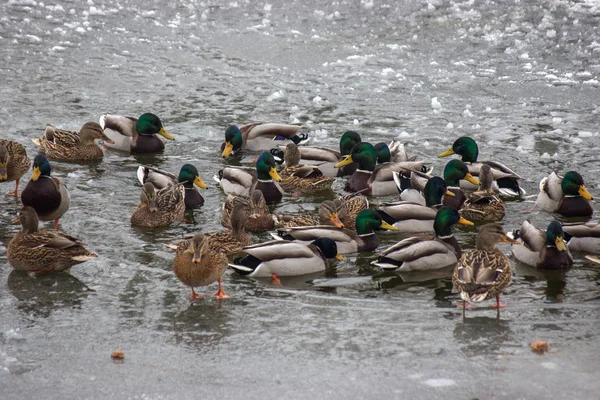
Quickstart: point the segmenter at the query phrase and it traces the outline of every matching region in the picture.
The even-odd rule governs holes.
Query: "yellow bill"
[[[475,224],[474,223],[462,217],[461,216],[458,222],[460,224],[471,226]]]
[[[342,255],[338,254],[335,256],[336,259],[342,261],[340,260],[344,260],[344,257]]]
[[[269,174],[273,180],[278,181],[282,180],[281,179],[278,173],[274,167],[272,167],[269,172]]]
[[[453,197],[456,195],[451,191],[449,190],[446,190],[445,195],[447,195]]]
[[[467,173],[464,179],[471,183],[475,185],[479,185],[479,180],[469,173]]]
[[[451,148],[446,151],[438,155],[438,157],[445,157],[456,153],[454,151],[453,148]]]
[[[586,185],[581,185],[579,188],[578,192],[583,198],[587,200],[591,200],[593,199],[592,195],[588,192],[585,186]]]
[[[567,249],[563,238],[561,237],[557,237],[555,240],[555,242],[557,249],[561,251],[565,251]]]
[[[194,180],[194,184],[199,187],[205,189],[207,188],[207,186],[199,176],[196,176]]]
[[[164,128],[161,128],[158,134],[164,137],[169,140],[174,140],[174,137],[167,132]]]
[[[353,161],[352,157],[351,155],[347,155],[344,159],[339,162],[333,167],[338,168],[339,168],[352,163]]]
[[[39,167],[34,167],[33,172],[30,180],[37,181],[41,175],[41,172]]]
[[[232,153],[233,149],[233,144],[230,142],[226,142],[225,147],[222,153],[222,157],[225,158],[226,158]]]
[[[382,220],[380,227],[384,229],[391,230],[397,230],[399,229],[392,225]]]

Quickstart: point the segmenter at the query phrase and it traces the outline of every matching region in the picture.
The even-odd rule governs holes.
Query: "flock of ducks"
[[[570,251],[584,252],[595,262],[600,251],[600,225],[598,221],[571,223],[551,222],[546,229],[538,229],[526,220],[519,229],[507,234],[500,223],[505,213],[504,197],[519,197],[525,194],[517,173],[496,161],[478,161],[478,144],[469,137],[460,137],[440,157],[459,155],[461,159],[451,159],[445,166],[441,177],[432,176],[430,164],[409,156],[400,142],[370,144],[356,132],[348,131],[341,136],[339,150],[307,145],[308,137],[299,126],[267,123],[254,123],[240,127],[233,125],[226,129],[221,154],[225,160],[245,152],[260,152],[252,168],[225,166],[214,176],[225,194],[221,221],[226,230],[185,236],[183,241],[168,246],[175,251],[173,270],[179,281],[192,288],[191,300],[202,297],[193,288],[218,283],[217,299],[227,298],[220,279],[229,266],[240,275],[271,278],[278,283],[278,277],[308,274],[325,270],[330,259],[349,253],[379,251],[373,264],[385,270],[408,271],[434,270],[454,265],[452,280],[463,302],[476,302],[495,297],[496,307],[500,308],[499,295],[511,283],[512,273],[508,257],[494,246],[499,242],[509,242],[515,259],[534,267],[549,269],[569,268],[574,262]],[[156,115],[148,113],[136,118],[105,114],[98,122],[86,122],[78,133],[47,126],[43,136],[33,139],[41,151],[33,158],[32,175],[20,195],[23,206],[19,213],[20,228],[7,247],[8,261],[15,269],[37,274],[61,271],[98,256],[84,248],[80,240],[58,230],[59,221],[69,208],[71,199],[66,184],[51,175],[51,161],[68,162],[102,161],[103,151],[95,141],[100,140],[105,147],[131,153],[156,153],[164,150],[165,144],[158,136],[173,140]],[[194,165],[184,164],[177,175],[148,166],[140,166],[136,173],[141,185],[140,202],[131,217],[131,224],[153,229],[184,221],[186,211],[201,207],[205,201],[197,189],[207,187]],[[568,171],[562,177],[553,172],[541,181],[535,207],[568,218],[593,216],[592,197],[585,187],[582,176],[575,171]],[[331,190],[336,179],[345,179],[345,194],[323,202],[315,213],[290,214],[272,213],[269,208],[287,195],[295,196]],[[21,143],[0,139],[0,182],[16,181],[15,190],[8,195],[19,197],[19,181],[32,165]],[[470,225],[484,223],[477,234],[475,250],[464,252],[452,232],[454,224]],[[379,229],[406,232],[406,237],[388,248],[380,250]],[[399,196],[397,201],[380,203],[376,208],[370,208],[368,196]],[[270,230],[273,240],[253,245],[253,234]],[[40,221],[54,221],[54,230],[38,228]]]

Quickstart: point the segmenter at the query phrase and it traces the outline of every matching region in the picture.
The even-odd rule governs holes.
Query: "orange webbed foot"
[[[280,280],[277,276],[276,274],[272,274],[272,283],[275,285],[279,285],[281,286],[282,284]]]

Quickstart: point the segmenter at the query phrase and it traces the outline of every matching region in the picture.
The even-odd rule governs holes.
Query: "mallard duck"
[[[260,190],[263,194],[265,199],[268,204],[275,203],[281,200],[283,196],[283,190],[277,182],[281,180],[276,168],[276,164],[272,154],[268,152],[263,152],[257,160],[255,168],[226,167],[219,171],[218,176],[215,178],[226,194],[249,197],[254,189]]]
[[[231,230],[204,233],[210,244],[210,248],[215,251],[227,254],[231,254],[239,252],[243,247],[251,244],[252,240],[246,231],[245,226],[249,218],[251,206],[246,200],[238,197],[234,202],[234,206],[231,215]]]
[[[375,231],[383,229],[390,230],[398,230],[384,221],[377,211],[368,209],[360,212],[356,219],[356,232],[345,228],[342,229],[331,226],[322,225],[314,226],[278,229],[277,234],[273,234],[276,239],[289,240],[296,240],[306,243],[310,243],[318,238],[325,237],[329,238],[335,241],[337,246],[338,252],[342,254],[373,251],[379,246],[380,240]]]
[[[139,181],[142,185],[148,182],[152,183],[155,188],[159,190],[171,185],[175,185],[179,183],[183,185],[185,190],[185,205],[187,210],[201,207],[204,203],[204,199],[200,193],[193,187],[195,185],[206,190],[207,186],[200,177],[197,168],[193,165],[189,164],[185,164],[181,167],[178,177],[172,174],[147,165],[139,166],[137,172],[137,176]]]
[[[585,223],[564,223],[562,227],[569,251],[580,251],[595,254],[600,254],[600,223],[599,219],[594,221],[589,221]]]
[[[228,266],[228,259],[224,254],[213,250],[209,247],[209,242],[205,235],[201,234],[196,234],[191,238],[177,244],[167,246],[175,250],[176,254],[173,263],[173,270],[177,278],[183,283],[191,288],[192,294],[189,299],[192,301],[196,299],[202,299],[203,297],[195,292],[194,287],[207,286],[217,281],[219,286],[218,290],[213,296],[219,299],[230,298],[223,290],[222,283],[222,277]]]
[[[396,227],[400,232],[424,232],[433,231],[434,222],[437,212],[442,205],[442,197],[446,194],[454,197],[453,193],[447,190],[444,180],[438,177],[432,177],[425,186],[423,194],[426,200],[426,205],[422,205],[414,202],[402,201],[383,203],[378,206],[383,219],[387,222]]]
[[[305,143],[308,139],[307,133],[298,134],[302,126],[270,123],[256,122],[239,127],[235,125],[230,125],[225,132],[225,142],[221,145],[222,157],[226,158],[232,153],[236,154],[239,150],[246,149],[253,151],[260,151],[272,149],[275,140],[288,139],[297,144]]]
[[[469,173],[474,176],[478,176],[482,163],[488,164],[492,169],[493,176],[497,186],[497,190],[502,194],[506,196],[520,196],[526,194],[525,190],[520,187],[518,181],[521,177],[512,170],[499,162],[491,161],[477,162],[478,154],[478,148],[477,144],[472,138],[466,137],[460,137],[453,143],[452,147],[437,157],[443,157],[455,154],[461,155],[462,159],[468,166]],[[475,190],[475,187],[469,186],[467,182],[461,182],[461,188],[463,185],[465,189]]]
[[[278,226],[282,228],[321,225],[331,225],[342,229],[344,226],[341,219],[345,214],[346,210],[343,203],[330,200],[326,200],[319,205],[318,214],[310,214],[305,212],[294,215],[288,215],[280,214],[275,216]]]
[[[377,156],[373,145],[367,142],[361,142],[354,146],[350,154],[334,166],[338,168],[353,162],[358,162],[358,168],[347,181],[345,186],[345,190],[351,192],[360,192],[367,195],[378,196],[384,196],[398,193],[397,187],[393,177],[393,171],[409,169],[419,171],[426,168],[426,163],[420,162],[405,162],[387,163],[377,166],[376,164]]]
[[[86,122],[82,127],[79,132],[57,129],[48,124],[42,137],[32,139],[33,142],[41,147],[40,153],[45,154],[50,160],[69,162],[74,162],[97,161],[102,160],[104,154],[102,150],[95,142],[96,139],[102,140],[107,143],[114,144],[114,141],[106,136],[101,126],[94,122]]]
[[[566,217],[584,217],[591,216],[593,212],[591,201],[593,198],[586,188],[582,176],[575,171],[568,171],[562,179],[554,172],[542,179],[539,185],[540,191],[536,200],[536,206],[545,211],[558,213]]]
[[[247,253],[246,257],[235,259],[231,266],[238,274],[258,278],[262,277],[293,276],[308,274],[323,271],[328,267],[328,258],[344,259],[338,253],[336,242],[328,238],[318,238],[309,244],[305,244],[297,242],[284,240],[275,240],[250,246],[243,249]]]
[[[18,219],[22,226],[9,243],[7,249],[8,262],[14,269],[33,273],[58,272],[68,269],[74,265],[79,264],[97,257],[97,255],[85,249],[79,239],[61,232],[44,229],[38,229],[39,220],[35,209],[29,206],[25,206],[20,210]]]
[[[499,294],[509,286],[512,280],[512,275],[510,263],[506,255],[494,246],[501,242],[514,243],[507,236],[500,224],[496,223],[490,223],[482,227],[479,231],[476,238],[476,250],[464,252],[454,269],[452,279],[454,288],[459,291],[463,304],[463,313],[467,302],[481,302],[492,297],[496,297],[496,308],[500,308]]]
[[[561,224],[557,221],[552,221],[548,226],[545,232],[536,228],[528,221],[524,221],[520,230],[517,230],[512,233],[512,238],[519,241],[522,245],[515,245],[511,246],[511,250],[516,259],[528,265],[542,269],[563,269],[571,267],[573,263],[573,259],[565,243]]]
[[[57,230],[59,221],[69,208],[70,204],[70,194],[65,184],[58,178],[51,177],[51,166],[45,155],[38,154],[34,159],[32,176],[21,194],[21,201],[24,206],[30,206],[34,208],[40,221],[55,221],[54,229]]]
[[[169,140],[175,139],[165,130],[159,117],[151,113],[145,113],[138,118],[105,114],[100,117],[99,123],[107,137],[114,141],[114,144],[105,144],[105,146],[114,149],[134,153],[155,153],[164,151],[164,143],[158,138],[157,134],[162,136]]]
[[[360,193],[349,193],[335,198],[334,201],[336,204],[340,215],[340,219],[346,229],[356,230],[356,218],[360,212],[369,208],[369,202],[367,198]]]
[[[16,181],[15,191],[8,193],[8,195],[19,197],[18,188],[20,179],[27,171],[31,165],[31,161],[27,156],[25,148],[18,142],[8,140],[0,139],[0,182],[7,182]]]
[[[171,185],[157,191],[151,182],[146,182],[143,186],[140,198],[140,203],[132,215],[131,220],[131,225],[153,228],[165,227],[175,222],[179,222],[184,219],[185,207],[185,199],[184,188],[183,184]]]
[[[374,146],[377,156],[377,163],[381,164],[389,162],[398,162],[415,161],[417,156],[409,156],[406,152],[404,144],[394,138],[389,145],[383,142],[377,143]]]
[[[455,159],[448,162],[445,167],[443,173],[447,188],[450,192],[454,193],[454,196],[444,196],[443,201],[443,205],[447,205],[452,206],[458,210],[462,207],[463,203],[466,201],[466,197],[459,185],[459,180],[464,179],[474,184],[479,184],[479,181],[471,175],[468,171],[467,165],[463,162]]]
[[[245,230],[248,232],[258,233],[273,229],[275,225],[274,216],[270,213],[263,195],[260,190],[255,189],[249,199],[245,198],[251,205],[252,211],[245,225]],[[226,228],[231,229],[231,217],[234,206],[238,196],[228,195],[222,207],[222,225]]]
[[[292,192],[296,191],[309,194],[326,190],[331,190],[331,186],[336,178],[329,178],[324,176],[318,166],[310,165],[299,165],[300,159],[300,152],[297,145],[293,143],[290,143],[286,146],[284,156],[285,164],[285,168],[280,171],[281,180],[279,183],[284,190]]]
[[[404,239],[382,252],[377,260],[371,263],[385,269],[392,269],[400,272],[430,270],[439,269],[456,263],[462,254],[459,243],[453,235],[451,229],[454,224],[473,225],[473,223],[461,217],[456,209],[450,206],[443,206],[437,212],[434,223],[435,236],[415,236]]]
[[[497,197],[491,186],[493,181],[493,175],[490,166],[482,163],[479,175],[480,185],[477,191],[467,194],[466,200],[459,211],[462,216],[471,221],[500,221],[504,216],[505,210],[505,206],[503,201]]]

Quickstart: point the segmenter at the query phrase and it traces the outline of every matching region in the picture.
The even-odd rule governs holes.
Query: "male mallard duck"
[[[452,279],[454,288],[458,290],[463,301],[463,313],[467,302],[480,302],[492,297],[496,297],[496,308],[500,308],[499,296],[501,292],[509,286],[512,280],[511,264],[505,254],[494,246],[498,243],[503,242],[514,243],[507,236],[500,224],[491,222],[480,229],[476,237],[476,250],[463,253],[454,269]]]
[[[159,190],[171,185],[175,185],[179,183],[183,185],[185,190],[185,209],[193,209],[201,207],[204,203],[204,199],[200,193],[193,187],[195,185],[206,190],[207,186],[200,177],[197,168],[190,164],[185,164],[181,167],[178,177],[168,172],[157,169],[150,166],[138,166],[137,175],[139,182],[143,185],[147,182],[152,183],[155,188]]]
[[[115,144],[112,140],[105,135],[101,126],[94,122],[87,122],[82,127],[79,132],[57,129],[49,125],[46,126],[45,133],[39,138],[32,139],[33,142],[41,147],[40,153],[44,154],[51,160],[70,162],[74,162],[97,161],[102,160],[104,154],[101,148],[95,143],[95,139],[102,140],[110,144]]]
[[[154,185],[150,182],[146,182],[143,186],[140,198],[140,203],[132,215],[131,220],[132,225],[150,228],[157,228],[167,226],[174,222],[179,222],[184,219],[185,207],[185,201],[184,186],[180,184],[174,185],[170,185],[165,188],[156,191]]]
[[[382,214],[382,218],[402,232],[427,232],[433,230],[434,222],[437,212],[442,205],[442,197],[446,194],[454,197],[453,193],[447,190],[444,180],[438,177],[432,177],[425,186],[423,194],[426,200],[426,205],[405,201],[400,201],[380,204],[379,209]]]
[[[389,145],[383,142],[377,143],[374,146],[377,156],[377,163],[381,164],[389,162],[398,162],[415,161],[417,156],[409,156],[406,152],[404,144],[394,138]]]
[[[356,219],[356,231],[352,231],[346,228],[342,229],[326,225],[278,229],[275,238],[286,240],[295,240],[307,243],[311,242],[320,237],[326,237],[336,241],[338,252],[342,254],[360,252],[366,252],[375,250],[380,245],[380,240],[375,231],[383,229],[390,230],[398,230],[384,221],[376,210],[365,210],[360,212]]]
[[[511,246],[512,252],[516,259],[530,266],[545,269],[562,269],[569,268],[573,263],[573,259],[564,241],[562,225],[557,221],[554,221],[549,224],[545,232],[536,228],[527,221],[524,221],[520,230],[514,231],[512,235],[514,239],[519,241],[522,245],[515,245]]]
[[[459,243],[453,235],[451,229],[454,224],[473,225],[473,223],[461,217],[456,209],[450,206],[443,206],[437,212],[434,223],[435,236],[415,236],[404,239],[382,252],[378,260],[371,263],[385,269],[392,269],[400,272],[430,270],[439,269],[456,263],[462,253]]]
[[[308,244],[284,240],[275,240],[246,247],[242,250],[248,254],[244,257],[236,259],[230,265],[238,274],[253,277],[273,277],[274,279],[278,276],[296,276],[324,271],[328,266],[327,258],[344,259],[338,253],[336,242],[328,238],[319,238]]]
[[[252,212],[245,225],[245,229],[247,232],[260,233],[274,228],[275,222],[272,214],[270,213],[263,195],[260,190],[254,189],[250,198],[244,198],[244,200],[248,201],[253,211]],[[222,216],[221,223],[225,228],[232,229],[231,220],[232,212],[238,196],[228,195],[222,207]]]
[[[22,227],[15,235],[9,243],[7,249],[8,263],[18,270],[36,273],[41,273],[54,271],[58,272],[66,270],[75,265],[97,257],[97,255],[85,249],[79,239],[58,231],[53,231],[45,229],[38,229],[39,220],[35,209],[29,206],[24,206],[19,213],[19,217]]]
[[[183,283],[191,288],[192,294],[189,299],[192,300],[204,298],[195,292],[194,287],[203,286],[207,286],[217,281],[219,285],[219,290],[212,296],[220,299],[229,298],[223,290],[222,283],[222,276],[225,272],[228,266],[228,261],[225,255],[210,248],[208,239],[202,234],[196,234],[191,238],[175,245],[166,245],[176,251],[175,258],[173,262],[173,270],[177,278]]]
[[[251,205],[245,200],[238,197],[235,201],[231,216],[231,230],[203,233],[210,242],[210,248],[215,251],[227,254],[231,254],[239,252],[243,247],[251,244],[252,240],[246,231],[245,226],[249,218]]]
[[[32,175],[21,195],[21,201],[24,206],[30,206],[34,208],[40,221],[55,221],[54,229],[58,230],[58,224],[60,219],[69,208],[70,204],[70,195],[68,190],[64,183],[58,178],[51,177],[51,167],[49,162],[45,155],[38,154],[34,159]]]
[[[341,218],[345,216],[346,210],[343,203],[330,200],[326,200],[319,205],[318,214],[310,214],[305,212],[295,215],[275,215],[279,227],[285,228],[294,227],[299,227],[319,225],[331,225],[340,228],[344,227]]]
[[[159,117],[151,113],[145,113],[138,118],[105,114],[101,116],[99,122],[106,136],[112,140],[114,144],[105,144],[107,147],[122,151],[134,153],[155,153],[164,151],[164,143],[158,138],[157,134],[162,136],[169,140],[175,139],[165,130]]]
[[[276,170],[276,164],[272,154],[268,152],[263,152],[257,160],[255,168],[248,168],[226,167],[219,171],[218,177],[215,177],[226,194],[249,197],[254,189],[260,190],[263,194],[265,199],[268,204],[275,203],[281,200],[283,196],[283,190],[276,181],[282,180]]]
[[[600,223],[599,219],[594,221],[589,221],[585,223],[566,223],[562,225],[565,240],[570,251],[580,251],[595,254],[600,254]]]
[[[450,192],[454,193],[454,196],[444,196],[443,204],[455,207],[457,210],[461,208],[466,199],[464,192],[460,189],[459,182],[462,178],[474,184],[479,184],[479,181],[469,173],[467,166],[464,162],[455,159],[448,162],[445,167],[443,173],[447,188]]]
[[[0,182],[7,182],[16,181],[15,191],[7,194],[18,198],[18,187],[20,179],[30,167],[31,161],[27,156],[25,148],[18,142],[8,140],[0,139]]]
[[[274,144],[274,140],[287,139],[291,140],[297,144],[305,143],[308,139],[307,133],[297,134],[302,126],[270,123],[256,122],[239,127],[231,125],[225,130],[225,142],[221,145],[222,157],[226,158],[232,153],[236,153],[242,149],[247,149],[251,151],[262,151],[271,149]]]
[[[426,163],[420,162],[405,162],[387,163],[376,166],[377,156],[373,145],[367,142],[361,142],[354,146],[350,154],[334,166],[338,168],[353,162],[358,162],[358,168],[347,181],[345,186],[345,190],[351,192],[360,192],[364,194],[375,196],[382,196],[394,194],[398,192],[396,184],[393,178],[393,171],[398,171],[407,169],[420,171],[425,168]]]
[[[582,176],[578,173],[574,171],[568,171],[562,179],[554,172],[542,179],[539,185],[540,191],[536,200],[536,206],[545,211],[558,213],[566,217],[584,217],[593,215],[593,210],[590,202],[593,198],[586,188]]]
[[[478,190],[467,195],[467,198],[459,211],[462,216],[471,221],[500,221],[504,216],[505,210],[505,206],[502,200],[498,198],[491,187],[493,180],[493,174],[490,166],[482,163],[479,175],[480,184]]]
[[[492,172],[500,193],[507,196],[520,196],[526,194],[525,190],[520,187],[518,181],[521,177],[509,168],[499,162],[491,161],[477,162],[478,154],[478,148],[477,144],[472,138],[466,137],[460,137],[453,143],[452,147],[437,157],[443,157],[455,154],[462,156],[462,161],[467,163],[469,172],[472,176],[478,176],[482,162],[488,165],[492,168]],[[474,190],[475,188],[463,182],[466,189]]]
[[[310,165],[299,165],[300,159],[300,152],[297,145],[293,143],[290,143],[286,146],[284,156],[285,168],[280,171],[281,180],[279,183],[285,191],[298,191],[309,194],[325,190],[331,190],[331,186],[336,178],[330,178],[324,177],[318,166]]]

